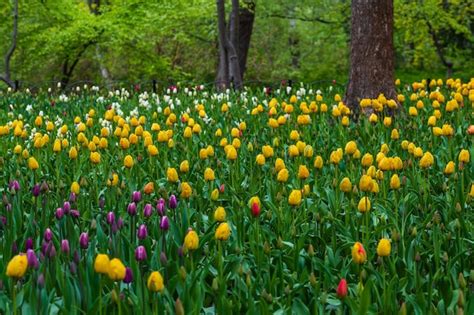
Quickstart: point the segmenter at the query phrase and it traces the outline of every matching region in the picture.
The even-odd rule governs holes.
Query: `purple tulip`
[[[141,224],[143,225],[140,225],[137,233],[138,234],[138,238],[141,240],[145,239],[146,238],[148,234],[147,232],[147,228],[145,224]]]
[[[79,264],[80,263],[80,259],[81,259],[80,253],[79,251],[75,250],[73,255],[73,259],[76,264]]]
[[[18,181],[16,180],[14,180],[10,182],[9,187],[12,193],[16,192],[20,190],[20,185]]]
[[[54,245],[53,242],[43,242],[42,247],[42,253],[45,257],[50,258],[54,257],[56,254],[56,250]]]
[[[33,267],[31,268],[37,269],[39,265],[39,263],[37,257],[35,253],[32,249],[28,249],[26,253],[27,257],[28,265],[28,267]]]
[[[160,260],[163,266],[166,266],[168,261],[167,262],[167,257],[165,252],[162,251],[160,254]]]
[[[12,244],[12,252],[13,254],[17,254],[18,252],[18,247],[16,242],[14,241]]]
[[[69,254],[70,249],[69,245],[69,241],[67,239],[63,239],[61,242],[61,251],[65,254]]]
[[[163,216],[161,219],[160,226],[161,229],[166,231],[167,230],[169,229],[169,220],[167,216]]]
[[[86,232],[82,232],[79,239],[80,247],[83,249],[87,249],[88,247],[89,240],[88,238],[88,234]]]
[[[4,216],[0,216],[0,220],[3,226],[4,224],[4,227],[7,223],[7,218]]]
[[[115,216],[114,212],[111,211],[107,213],[106,220],[109,225],[112,225],[115,221]]]
[[[59,220],[64,216],[65,210],[64,212],[63,208],[57,208],[56,211],[55,215],[58,220]]]
[[[172,194],[169,199],[169,208],[171,209],[175,209],[177,206],[177,200],[175,195],[173,194]]]
[[[35,185],[34,185],[32,189],[32,193],[34,197],[38,197],[41,191],[40,187],[41,186],[37,184]]]
[[[63,204],[63,207],[62,207],[64,211],[64,213],[68,214],[67,213],[71,210],[71,205],[69,201],[65,201]]]
[[[9,204],[6,204],[5,208],[7,212],[8,210],[8,212],[12,211],[12,207],[11,203],[7,203]]]
[[[69,201],[72,203],[76,201],[77,197],[75,193],[73,192],[71,192],[69,197]]]
[[[45,278],[44,279],[44,274],[42,273],[38,276],[37,283],[38,287],[43,288],[44,288]]]
[[[133,201],[131,204],[130,202],[127,208],[127,212],[132,216],[135,216],[137,212],[136,209],[136,205]]]
[[[25,242],[25,250],[33,249],[33,242],[32,238],[28,238]]]
[[[99,208],[102,209],[104,208],[105,204],[105,199],[102,195],[99,199]]]
[[[40,191],[43,193],[47,193],[49,191],[49,187],[46,181],[43,181],[40,187]]]
[[[156,208],[159,215],[162,216],[165,214],[165,200],[162,198],[160,198],[157,204]]]
[[[144,216],[148,218],[149,217],[152,215],[152,210],[153,212],[152,205],[148,203],[144,206],[143,214],[144,212]]]
[[[135,257],[137,261],[143,261],[147,259],[147,255],[146,250],[144,246],[141,245],[137,247],[135,251]]]
[[[80,216],[80,212],[77,210],[74,209],[70,211],[70,215],[74,218],[79,218]]]
[[[131,268],[127,267],[126,266],[126,271],[125,276],[123,280],[124,283],[128,284],[132,282],[133,280],[133,273]]]
[[[112,233],[115,234],[118,230],[118,225],[115,221],[113,224],[112,222],[111,229]]]
[[[44,239],[46,242],[50,242],[52,240],[53,234],[50,228],[47,228],[45,232],[44,233]]]
[[[178,249],[178,256],[182,258],[184,255],[184,251],[183,246],[180,246]]]
[[[139,191],[134,191],[132,194],[132,201],[136,203],[140,202],[141,198],[141,192]]]
[[[70,265],[70,271],[72,275],[73,273],[73,275],[77,273],[77,266],[75,262],[71,262]]]
[[[123,227],[124,223],[123,224],[123,219],[119,217],[119,219],[117,221],[117,228],[120,229]]]

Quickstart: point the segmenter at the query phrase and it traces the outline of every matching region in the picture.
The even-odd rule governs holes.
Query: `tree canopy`
[[[216,5],[215,1],[201,0],[171,1],[111,0],[105,1],[67,0],[19,0],[18,43],[11,62],[11,71],[15,80],[26,86],[40,86],[67,79],[71,82],[88,81],[106,84],[107,79],[117,82],[141,82],[150,80],[208,82],[214,81],[218,60],[218,38]],[[311,81],[320,80],[347,80],[350,28],[350,0],[287,1],[279,0],[266,1],[256,0],[255,17],[246,70],[245,81],[275,82],[284,79]],[[427,72],[443,75],[448,71],[458,76],[467,76],[474,67],[472,52],[474,48],[474,2],[458,0],[425,0],[419,1],[395,0],[395,23],[394,38],[397,73],[403,75],[417,74],[422,76]],[[7,0],[0,7],[0,55],[4,56],[11,43],[13,0]],[[230,12],[230,1],[226,1],[226,12]],[[99,5],[97,14],[93,14],[92,7]],[[106,69],[110,77],[106,78],[101,70]],[[4,62],[2,57],[0,68],[3,72]],[[249,0],[241,0],[242,7]]]

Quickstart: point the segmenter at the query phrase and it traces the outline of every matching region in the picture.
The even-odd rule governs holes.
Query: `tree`
[[[388,99],[396,99],[394,79],[394,59],[393,36],[393,0],[352,0],[351,11],[350,67],[349,76],[349,82],[344,101],[357,116],[360,100],[364,98],[377,98],[381,93]]]
[[[13,9],[13,28],[11,38],[11,44],[8,50],[5,55],[5,71],[3,75],[0,75],[0,80],[4,81],[9,87],[16,89],[17,87],[16,82],[11,79],[10,62],[17,45],[18,27],[18,0],[14,0]]]
[[[228,25],[226,25],[225,16],[225,0],[216,0],[218,21],[219,62],[217,71],[216,84],[217,88],[221,90],[229,87],[232,82],[234,89],[240,89],[243,85],[243,78],[245,71],[248,52],[252,33],[255,14],[255,4],[254,0],[245,2],[245,6],[241,8],[238,0],[232,0],[232,8]]]

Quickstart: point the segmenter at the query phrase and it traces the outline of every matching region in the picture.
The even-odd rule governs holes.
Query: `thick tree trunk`
[[[12,38],[10,47],[5,56],[5,71],[4,75],[0,75],[0,80],[5,82],[10,88],[17,89],[17,83],[11,79],[11,74],[10,65],[11,59],[16,48],[17,43],[18,31],[18,0],[15,0],[13,10],[13,23]]]
[[[216,81],[216,88],[222,91],[229,87],[230,83],[229,78],[229,70],[227,54],[226,47],[226,35],[225,12],[225,7],[224,0],[216,0],[218,20],[218,34],[219,50],[219,61],[217,74]]]
[[[250,1],[252,2],[246,3],[247,7],[241,7],[239,13],[239,41],[238,50],[239,64],[241,76],[242,80],[243,80],[246,67],[247,58],[248,54],[255,16],[255,1]]]
[[[360,100],[364,98],[377,98],[379,94],[384,94],[387,99],[396,99],[396,95],[394,81],[394,59],[393,36],[393,0],[352,0],[351,13],[351,41],[349,82],[344,101],[357,116],[359,109]]]

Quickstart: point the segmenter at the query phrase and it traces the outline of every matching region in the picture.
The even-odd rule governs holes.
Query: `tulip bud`
[[[165,200],[162,198],[160,198],[157,204],[156,208],[159,215],[162,216],[165,214]]]
[[[312,244],[311,243],[308,247],[308,248],[307,252],[310,257],[313,257],[315,255],[314,248]]]
[[[406,304],[404,301],[401,306],[398,314],[401,315],[406,315],[407,313]]]
[[[76,201],[77,197],[75,193],[73,192],[71,192],[69,198],[69,202],[73,203],[74,202]]]
[[[111,211],[107,213],[106,220],[109,225],[112,225],[115,221],[115,213]]]
[[[267,241],[265,241],[263,248],[264,249],[264,253],[268,255],[269,255],[271,251],[271,247],[269,242]]]
[[[78,210],[74,209],[68,212],[72,215],[70,216],[76,219],[80,217],[81,215],[81,214]]]
[[[42,273],[38,276],[37,283],[38,287],[42,289],[43,287],[44,289],[45,277],[44,279],[44,274]]]
[[[147,228],[145,224],[141,224],[139,227],[138,232],[137,230],[137,235],[140,240],[142,240],[146,238],[148,234],[147,232]]]
[[[133,201],[131,204],[130,202],[127,208],[127,212],[132,216],[135,216],[137,212],[136,209],[136,205]]]
[[[135,257],[137,261],[143,261],[147,259],[147,254],[146,250],[144,246],[141,245],[137,247],[135,251]]]
[[[87,249],[88,247],[89,240],[88,238],[88,234],[86,232],[82,232],[79,239],[80,247],[83,249]]]
[[[166,253],[162,251],[160,254],[160,261],[163,266],[166,266],[168,261],[167,258]]]
[[[337,287],[336,292],[337,296],[342,300],[343,299],[347,296],[348,292],[348,288],[346,279],[342,278],[339,283]]]
[[[212,282],[212,290],[217,292],[219,288],[218,281],[219,280],[215,277]]]
[[[76,274],[77,270],[77,266],[75,262],[71,262],[70,265],[70,270],[71,274],[74,274],[72,275]]]
[[[124,283],[128,284],[132,282],[133,280],[133,272],[131,268],[130,267],[126,267],[125,276],[123,280]]]
[[[161,229],[165,231],[169,229],[169,220],[167,216],[163,216],[161,219],[160,226]]]
[[[28,238],[25,242],[25,250],[32,249],[33,249],[33,240],[30,238]]]
[[[32,189],[32,193],[34,197],[38,197],[41,191],[40,189],[40,185],[36,184],[37,185],[34,185]]]
[[[30,267],[36,269],[38,268],[39,264],[37,257],[35,253],[32,249],[28,249],[26,254],[27,254],[28,267]]]
[[[69,254],[70,249],[69,246],[69,241],[67,239],[63,239],[61,242],[61,251],[65,254]]]
[[[175,209],[177,206],[177,200],[175,195],[173,193],[170,197],[169,202],[169,208],[171,209]]]
[[[64,210],[61,208],[57,208],[56,211],[55,215],[58,220],[62,219],[62,218],[64,215]]]
[[[458,278],[459,287],[462,289],[465,289],[467,284],[463,274],[461,273],[459,273]]]
[[[14,181],[10,182],[9,187],[11,191],[13,194],[20,190],[20,185],[18,181],[16,180],[12,180]]]
[[[152,214],[152,205],[148,203],[144,206],[143,214],[144,212],[144,217],[148,217],[147,218],[151,216]]]
[[[181,279],[184,281],[186,279],[187,275],[186,268],[185,270],[184,266],[181,266],[179,270],[179,274]]]
[[[179,298],[177,298],[175,302],[175,315],[184,315],[185,313],[183,305]]]
[[[219,188],[219,192],[222,193],[226,192],[225,191],[225,185],[223,184],[221,184]]]
[[[316,276],[315,276],[314,272],[311,272],[310,276],[309,277],[309,281],[310,283],[313,287],[316,286],[317,282]]]
[[[102,196],[100,196],[99,201],[99,208],[102,209],[104,208],[105,204],[105,198]]]
[[[132,194],[132,202],[136,203],[140,202],[141,198],[141,192],[139,191],[134,191]]]
[[[252,214],[254,217],[258,217],[260,213],[260,209],[261,211],[259,204],[256,202],[255,201],[252,205],[251,210]]]
[[[70,202],[67,201],[63,203],[63,207],[62,208],[64,212],[64,213],[68,214],[71,209],[71,205]]]
[[[47,228],[44,234],[44,240],[47,242],[51,241],[51,240],[53,236],[52,231],[48,228]]]
[[[41,194],[42,193],[47,193],[49,191],[49,187],[46,181],[43,181],[40,187]]]

